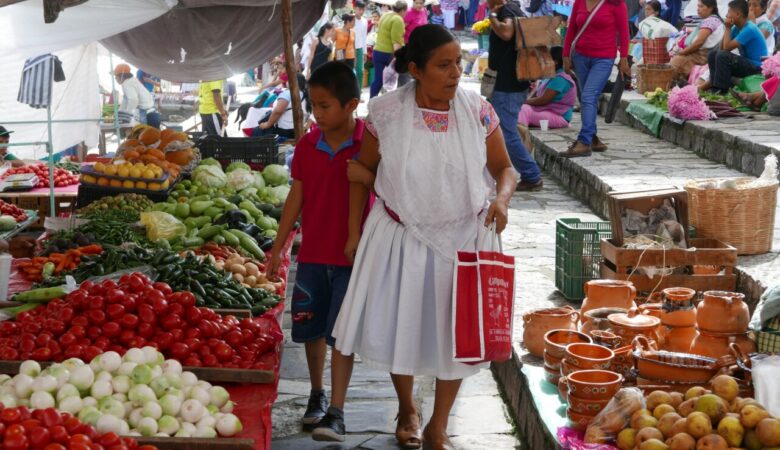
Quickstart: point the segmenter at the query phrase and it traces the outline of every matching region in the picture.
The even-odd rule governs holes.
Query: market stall
[[[279,278],[270,280],[265,273],[264,261],[276,235],[277,221],[288,190],[289,174],[284,166],[251,164],[202,156],[182,134],[138,128],[122,146],[114,159],[81,166],[81,188],[91,185],[122,190],[120,194],[85,198],[77,187],[79,206],[71,217],[48,221],[46,231],[28,247],[13,246],[16,253],[10,274],[9,297],[2,312],[11,316],[0,331],[0,375],[0,384],[10,383],[0,401],[7,406],[23,405],[36,411],[50,407],[69,412],[96,431],[136,437],[140,443],[163,448],[271,448],[271,408],[276,398],[283,337],[280,321],[294,234],[287,236]]]

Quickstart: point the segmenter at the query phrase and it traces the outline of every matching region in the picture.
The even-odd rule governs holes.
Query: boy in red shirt
[[[330,62],[315,70],[308,82],[309,99],[318,127],[303,137],[296,146],[291,166],[292,185],[284,207],[277,236],[267,268],[268,276],[275,276],[280,263],[280,253],[297,219],[301,215],[302,240],[297,259],[298,264],[291,305],[293,342],[304,342],[312,390],[306,412],[302,420],[304,426],[315,427],[312,437],[316,440],[345,441],[345,428],[343,418],[343,407],[353,362],[353,355],[342,355],[333,348],[331,362],[333,396],[330,408],[323,387],[323,376],[327,345],[333,346],[335,342],[331,335],[351,275],[352,265],[344,253],[347,236],[347,221],[349,214],[349,181],[347,177],[347,163],[357,157],[361,146],[364,123],[353,116],[361,98],[356,76],[350,67],[341,62]]]

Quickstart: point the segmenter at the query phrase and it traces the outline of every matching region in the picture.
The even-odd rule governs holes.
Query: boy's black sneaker
[[[335,408],[329,408],[327,413],[312,432],[312,438],[316,441],[343,442],[345,441],[345,427],[343,413],[342,411]]]
[[[328,409],[328,399],[324,391],[317,392],[312,392],[309,397],[307,409],[302,419],[302,425],[311,427],[319,423],[325,416]]]

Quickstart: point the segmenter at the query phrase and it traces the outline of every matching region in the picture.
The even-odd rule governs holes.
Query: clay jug
[[[659,349],[673,352],[688,353],[691,347],[692,342],[697,337],[697,332],[694,326],[686,327],[670,327],[663,324],[659,332],[659,337],[661,344]]]
[[[581,315],[591,310],[601,308],[619,308],[628,309],[635,308],[636,289],[632,283],[628,281],[616,280],[591,280],[584,284],[584,290],[586,297],[581,305]]]
[[[607,330],[611,327],[607,318],[610,314],[619,313],[626,313],[629,309],[619,308],[597,308],[599,309],[594,309],[582,314],[581,320],[580,331],[590,336],[591,330]]]
[[[526,347],[530,353],[538,357],[542,357],[544,349],[544,336],[548,331],[556,329],[565,329],[576,330],[579,318],[579,314],[572,306],[565,306],[567,307],[542,309],[530,312],[523,315],[524,325],[523,340]]]
[[[659,318],[646,314],[642,314],[636,309],[632,309],[625,313],[619,313],[608,316],[608,320],[610,324],[610,331],[622,338],[622,342],[633,342],[634,338],[640,335],[656,341],[660,340],[658,333],[661,323]]]
[[[750,316],[747,304],[743,301],[744,295],[740,293],[721,291],[705,291],[703,301],[697,306],[696,315],[697,326],[699,330],[717,333],[724,333],[741,334],[747,331]]]
[[[749,354],[756,351],[756,346],[754,341],[747,336],[747,333],[732,334],[718,333],[713,333],[699,329],[696,336],[691,344],[689,352],[693,354],[710,357],[716,359],[726,355],[730,354],[730,344],[734,343],[741,349],[744,354]]]
[[[693,327],[696,323],[696,309],[693,301],[697,291],[687,288],[668,288],[663,291],[664,295],[662,304],[663,310],[660,316],[663,325],[671,327]]]

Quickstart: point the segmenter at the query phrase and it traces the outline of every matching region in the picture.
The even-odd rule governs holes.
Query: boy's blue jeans
[[[594,137],[597,133],[597,127],[596,123],[598,111],[598,101],[612,71],[614,59],[608,58],[595,58],[574,54],[571,58],[577,78],[578,87],[581,95],[581,116],[582,124],[578,139],[582,144],[591,145]]]
[[[510,92],[494,91],[489,101],[499,117],[500,125],[510,159],[514,167],[520,174],[522,181],[533,184],[538,183],[541,179],[541,172],[536,162],[525,147],[517,129],[518,117],[522,104],[526,101],[527,92]]]

